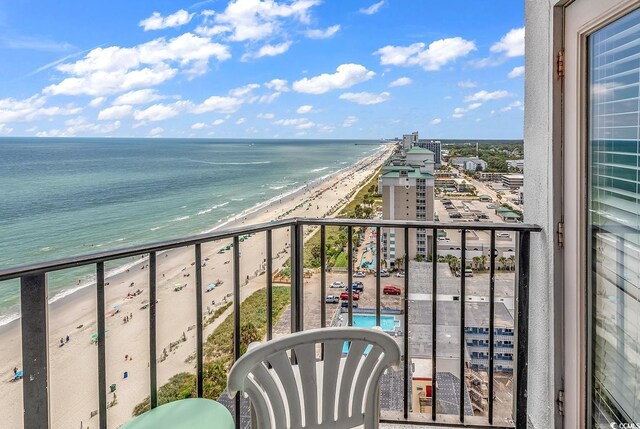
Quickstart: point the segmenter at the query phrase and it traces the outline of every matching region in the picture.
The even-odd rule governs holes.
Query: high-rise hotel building
[[[433,220],[434,206],[434,152],[414,146],[400,152],[394,160],[384,167],[379,182],[379,190],[383,198],[383,219],[396,220],[419,220],[428,221]],[[383,258],[388,267],[395,265],[396,258],[405,257],[404,240],[404,229],[383,228],[381,237],[383,249]],[[423,228],[410,229],[409,238],[409,257],[413,259],[417,256],[427,257],[431,232]]]

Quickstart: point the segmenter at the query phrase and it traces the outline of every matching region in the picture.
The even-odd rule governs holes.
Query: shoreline
[[[95,422],[89,413],[97,408],[97,374],[96,347],[89,341],[97,321],[95,281],[49,304],[49,340],[52,392],[52,420],[55,427],[79,426],[81,421],[93,428]],[[118,405],[109,408],[109,425],[116,427],[130,419],[132,408],[148,394],[148,314],[144,309],[144,300],[148,298],[148,271],[145,258],[132,261],[129,269],[108,277],[109,286],[105,288],[107,367],[107,382],[118,384]],[[193,362],[188,359],[195,347],[195,290],[192,246],[168,250],[158,256],[157,352],[160,357],[164,349],[169,350],[167,359],[158,363],[158,386],[162,385],[175,373],[193,370]],[[355,163],[304,185],[280,199],[273,199],[251,209],[251,213],[241,213],[223,226],[228,228],[254,223],[265,223],[273,219],[291,217],[328,217],[347,205],[378,169],[393,148],[387,145]],[[229,239],[202,245],[202,258],[211,258],[202,269],[203,288],[217,278],[225,281],[211,292],[203,293],[203,316],[220,307],[232,291],[231,252],[217,253],[222,244]],[[9,383],[14,365],[20,368],[20,318],[0,327],[0,360],[6,364],[0,368],[0,394],[17,402],[22,393],[21,382]],[[264,268],[265,234],[257,234],[241,243],[241,301],[255,291],[265,287]],[[284,227],[273,231],[273,270],[280,268],[288,257],[289,234]],[[22,416],[22,407],[4,408],[5,422],[17,426]],[[204,330],[205,339],[231,311],[233,306]],[[71,341],[59,347],[59,339],[71,335]],[[126,296],[139,288],[144,292],[133,298]],[[169,346],[183,336],[185,340],[174,349]],[[184,291],[174,291],[177,284],[184,285]],[[135,357],[134,361],[121,359],[126,355]],[[62,395],[69,401],[54,401]],[[129,378],[122,379],[123,372],[128,372]],[[128,322],[122,318],[127,315],[132,315]],[[117,307],[119,314],[112,314]]]
[[[375,158],[388,150],[387,146],[381,144],[377,150],[354,164],[345,166],[335,171],[307,182],[295,189],[286,191],[259,203],[237,214],[230,215],[226,220],[221,219],[214,226],[203,231],[199,234],[205,234],[213,232],[225,227],[230,228],[242,226],[255,213],[263,209],[267,209],[274,205],[290,202],[304,194],[308,190],[320,185],[324,182],[335,178],[358,165]],[[96,280],[92,279],[66,289],[59,290],[54,296],[49,298],[50,310],[55,306],[73,302],[75,297],[80,297],[82,291],[96,286]],[[145,257],[114,267],[105,274],[106,281],[143,264],[149,258]],[[20,313],[10,313],[6,315],[0,315],[0,335],[11,329],[15,329],[21,320]],[[3,318],[8,319],[3,322]]]

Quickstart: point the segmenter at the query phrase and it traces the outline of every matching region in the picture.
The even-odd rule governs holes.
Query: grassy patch
[[[206,340],[204,346],[204,365],[203,388],[205,397],[215,399],[219,398],[226,387],[227,374],[232,364],[234,352],[233,346],[234,332],[234,315],[230,314],[212,333]],[[249,343],[263,339],[266,335],[266,289],[262,288],[241,302],[241,353],[245,352]],[[165,384],[158,389],[158,401],[159,405],[177,400],[196,397],[196,378],[194,374],[184,372],[175,375]],[[273,297],[272,316],[274,325],[290,302],[290,287],[284,286],[273,286]],[[134,416],[139,415],[150,409],[150,396],[136,405],[133,411]],[[210,319],[215,320],[216,313],[222,314],[231,303],[215,311]]]

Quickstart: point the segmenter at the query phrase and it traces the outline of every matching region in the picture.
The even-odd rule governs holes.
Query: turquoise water
[[[372,328],[376,326],[376,319],[375,315],[353,314],[353,326],[355,327]],[[395,316],[390,316],[380,315],[380,326],[383,331],[389,332],[394,331],[395,327]]]
[[[340,170],[373,153],[380,147],[372,141],[336,140],[162,139],[21,138],[0,138],[0,268],[129,246],[205,232],[266,201],[294,191],[309,182]],[[0,325],[18,308],[17,289],[15,282],[0,283]],[[65,273],[50,278],[50,297],[60,296],[68,290],[78,273]]]

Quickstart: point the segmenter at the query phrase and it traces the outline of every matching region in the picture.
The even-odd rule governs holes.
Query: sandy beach
[[[88,286],[50,305],[49,324],[51,415],[53,428],[97,428],[99,418],[91,415],[98,410],[97,349],[91,337],[96,333],[96,309],[95,286]],[[140,263],[119,274],[107,278],[108,285],[105,290],[107,315],[106,322],[107,386],[115,384],[115,395],[109,392],[107,401],[115,401],[108,409],[108,426],[115,429],[130,419],[133,407],[149,395],[149,343],[148,310],[144,307],[148,299],[148,264],[142,257]],[[158,387],[175,374],[184,371],[195,372],[195,363],[188,358],[195,352],[195,290],[194,247],[187,247],[158,254],[157,274],[157,325]],[[354,165],[315,183],[310,184],[289,195],[258,207],[254,211],[242,214],[224,224],[223,229],[293,217],[330,217],[342,208],[388,157],[395,147],[390,145]],[[12,428],[22,427],[22,381],[11,382],[15,368],[21,369],[20,352],[20,327],[18,321],[0,329],[0,394],[3,398],[0,408],[3,418],[3,427]],[[217,252],[232,241],[226,240],[203,245],[203,314],[209,314],[232,298],[232,251]],[[242,280],[241,300],[267,284],[264,274],[265,243],[264,234],[255,234],[241,243],[240,276]],[[276,270],[286,261],[289,237],[288,230],[284,228],[273,232],[273,266]],[[205,339],[230,312],[231,308],[205,328]],[[113,261],[106,266],[107,270],[113,269],[129,261]],[[210,292],[206,286],[219,280],[223,282]]]

